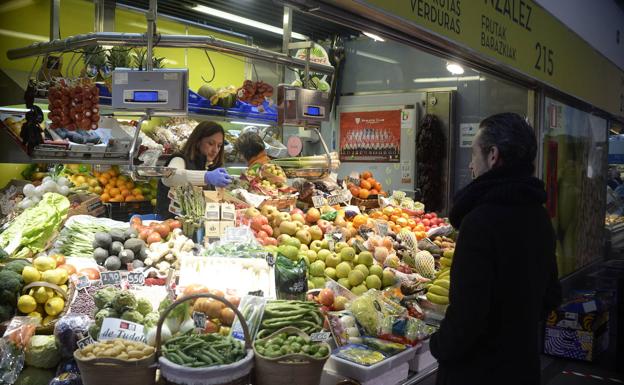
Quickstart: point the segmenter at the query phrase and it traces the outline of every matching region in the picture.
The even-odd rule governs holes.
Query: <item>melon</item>
[[[216,94],[216,90],[208,85],[204,83],[199,89],[197,93],[204,98],[208,100],[210,100],[211,97]]]

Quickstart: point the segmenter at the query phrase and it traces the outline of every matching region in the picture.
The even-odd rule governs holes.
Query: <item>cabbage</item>
[[[30,340],[25,352],[25,361],[28,365],[40,368],[47,369],[56,367],[60,361],[60,350],[56,347],[55,337],[52,335],[35,335]]]
[[[137,306],[136,310],[144,316],[146,316],[153,311],[153,308],[151,304],[147,299],[143,298],[139,298],[137,302]]]

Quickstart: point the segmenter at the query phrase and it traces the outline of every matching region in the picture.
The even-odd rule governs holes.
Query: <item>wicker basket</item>
[[[326,357],[318,359],[305,354],[291,354],[275,358],[270,358],[264,357],[256,353],[255,355],[256,377],[256,385],[289,385],[293,384],[302,385],[319,385],[324,365],[329,357],[329,352]],[[296,334],[304,337],[308,337],[306,333],[294,327],[285,327],[261,340],[267,340],[281,333]],[[331,349],[327,343],[323,342],[327,347],[330,353]]]
[[[36,334],[53,334],[56,321],[65,315],[69,310],[74,293],[75,288],[70,279],[67,282],[68,289],[66,293],[62,288],[57,285],[53,284],[43,281],[39,281],[33,282],[23,287],[22,292],[25,295],[31,288],[42,287],[50,288],[60,294],[63,298],[65,303],[62,311],[58,314],[57,318],[53,321],[45,325],[38,326],[36,329]]]
[[[380,207],[378,198],[370,199],[363,199],[355,197],[353,197],[351,202],[353,206],[363,207],[367,209],[371,209],[378,208]]]
[[[160,356],[161,350],[161,329],[169,313],[178,305],[182,303],[200,298],[210,298],[221,302],[234,311],[242,326],[245,339],[245,347],[247,351],[247,355],[240,361],[226,365],[219,365],[202,368],[191,368],[175,364],[163,356],[159,357],[160,371],[160,375],[164,379],[166,384],[179,385],[246,385],[252,383],[252,376],[254,360],[254,353],[251,347],[251,336],[246,322],[244,317],[236,307],[228,301],[221,297],[210,294],[195,294],[179,299],[173,303],[162,313],[157,326],[156,345],[156,354]]]
[[[86,385],[139,385],[153,385],[156,381],[156,357],[155,353],[145,358],[135,361],[130,361],[111,358],[105,358],[83,359],[78,356],[76,350],[74,357],[78,365],[83,384]]]

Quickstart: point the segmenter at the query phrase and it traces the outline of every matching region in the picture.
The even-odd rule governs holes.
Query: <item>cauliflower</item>
[[[137,323],[142,323],[144,319],[143,315],[141,315],[141,313],[136,310],[128,310],[122,314],[121,319]]]
[[[143,322],[144,326],[148,328],[150,328],[156,326],[159,320],[160,316],[157,312],[150,312],[149,314],[145,315]]]
[[[131,292],[125,291],[120,291],[115,297],[113,301],[113,307],[118,313],[122,313],[126,310],[135,310],[137,305],[137,301],[135,296]]]
[[[97,312],[95,316],[96,325],[100,328],[105,318],[118,318],[119,314],[112,308],[104,308]]]
[[[25,362],[29,365],[45,369],[54,368],[60,362],[60,352],[57,346],[53,335],[34,335],[30,340],[25,352]]]
[[[153,308],[151,304],[147,299],[143,298],[139,298],[137,302],[137,306],[136,308],[139,313],[141,313],[141,315],[145,316],[152,312]]]
[[[102,309],[110,305],[113,301],[116,295],[118,294],[119,290],[110,286],[103,289],[97,291],[93,297],[96,305],[98,309]]]

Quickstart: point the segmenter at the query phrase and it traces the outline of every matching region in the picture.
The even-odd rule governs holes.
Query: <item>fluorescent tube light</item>
[[[43,42],[48,42],[49,38],[45,36],[15,31],[14,30],[0,29],[0,35],[2,35],[16,38],[21,39],[36,41]]]
[[[233,22],[246,25],[274,33],[279,35],[283,35],[283,30],[284,29],[254,20],[246,18],[233,14],[202,5],[197,5],[191,8],[199,12],[215,17],[221,18]],[[308,37],[292,31],[291,37],[300,40],[308,40]]]
[[[448,71],[452,74],[456,75],[460,75],[464,73],[464,70],[462,66],[456,63],[450,62],[448,62],[446,67]]]
[[[375,34],[368,32],[363,32],[361,33],[375,41],[377,41],[384,42],[385,40],[381,37]]]
[[[358,50],[357,52],[356,50],[356,55],[380,61],[387,63],[394,64],[399,64],[399,62],[395,60],[382,56],[377,55],[364,51],[362,51]]]
[[[270,124],[258,123],[250,122],[234,121],[229,122],[232,124],[250,126],[265,127],[269,127],[271,126]]]
[[[462,77],[446,77],[424,78],[419,78],[413,79],[414,84],[415,83],[427,83],[444,82],[467,81],[471,81],[480,80],[480,76],[466,76]]]

